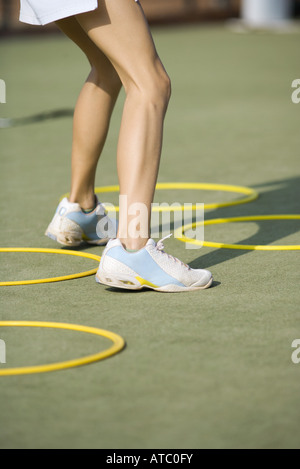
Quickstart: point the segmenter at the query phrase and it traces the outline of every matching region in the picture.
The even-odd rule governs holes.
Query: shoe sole
[[[203,290],[208,288],[212,285],[213,281],[213,277],[210,278],[207,284],[198,286],[182,287],[178,285],[172,284],[166,285],[159,287],[139,277],[121,276],[115,277],[109,274],[101,273],[100,275],[97,271],[96,278],[97,283],[120,289],[133,290],[138,291],[144,289],[151,289],[160,292],[168,292],[173,293],[199,290]]]
[[[98,241],[92,241],[85,239],[84,240],[81,236],[80,238],[75,236],[70,233],[65,233],[61,232],[56,234],[48,230],[45,233],[46,236],[62,245],[71,247],[75,247],[80,246],[81,243],[86,242],[86,243],[101,246],[106,245],[109,239],[108,238],[102,239]]]

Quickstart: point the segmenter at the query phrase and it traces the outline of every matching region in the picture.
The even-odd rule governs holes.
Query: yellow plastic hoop
[[[0,376],[7,376],[48,372],[72,368],[88,364],[105,359],[121,351],[125,345],[124,339],[120,336],[112,332],[105,330],[87,326],[64,323],[32,321],[0,321],[0,327],[38,327],[64,329],[88,333],[108,338],[113,342],[112,346],[105,350],[82,358],[76,359],[44,365],[43,365],[9,368],[0,370]]]
[[[74,279],[89,276],[94,274],[97,272],[97,268],[87,271],[63,276],[48,278],[30,280],[12,281],[8,281],[0,282],[0,286],[8,286],[25,285],[46,283],[55,282]],[[0,248],[0,252],[7,252],[40,253],[46,253],[57,254],[70,255],[87,258],[95,260],[99,263],[101,257],[89,253],[85,253],[74,251],[70,251],[59,249],[30,248],[19,248]]]
[[[204,241],[195,240],[191,238],[188,238],[184,233],[182,237],[179,233],[183,233],[189,229],[194,228],[201,225],[209,225],[226,223],[237,222],[250,221],[275,220],[300,219],[300,215],[291,215],[273,215],[253,216],[249,216],[229,218],[223,218],[215,219],[192,223],[179,228],[176,230],[175,235],[176,239],[183,242],[191,244],[209,247],[231,249],[254,250],[276,251],[281,250],[300,250],[300,245],[252,245],[232,244],[228,244],[216,242]],[[176,237],[176,232],[178,236]]]
[[[156,186],[156,190],[168,190],[172,189],[185,190],[202,190],[223,191],[239,193],[245,195],[245,197],[239,200],[221,203],[216,203],[204,204],[204,209],[213,209],[248,203],[258,198],[258,194],[254,189],[246,187],[240,186],[222,184],[204,183],[158,183]],[[180,211],[184,208],[187,209],[184,205],[171,207],[153,207],[152,212],[169,212]],[[95,187],[95,193],[100,193],[119,192],[119,185],[110,185],[112,186]],[[113,207],[106,207],[107,211],[119,211],[119,206]],[[196,203],[188,208],[190,210],[196,210],[197,206]],[[62,195],[61,198],[68,197],[69,193]]]

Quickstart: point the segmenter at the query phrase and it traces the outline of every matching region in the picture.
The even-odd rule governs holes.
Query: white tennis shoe
[[[193,269],[176,258],[166,253],[163,244],[164,238],[157,243],[150,238],[145,247],[135,252],[129,252],[124,249],[119,239],[111,239],[108,243],[102,255],[99,267],[96,276],[96,281],[99,283],[123,289],[138,290],[143,288],[147,288],[163,292],[177,292],[190,291],[209,288],[213,281],[212,273],[207,270],[197,269]]]
[[[107,215],[103,205],[97,199],[97,204],[94,210],[89,213],[84,213],[78,203],[70,203],[66,197],[59,203],[54,216],[45,233],[45,235],[61,244],[68,246],[78,246],[84,241],[90,244],[103,245],[107,243],[108,239],[116,237],[117,224],[111,219]]]

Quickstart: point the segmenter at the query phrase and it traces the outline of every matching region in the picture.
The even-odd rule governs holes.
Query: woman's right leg
[[[136,250],[142,248],[150,237],[150,223],[151,209],[157,178],[161,152],[164,119],[170,94],[170,81],[156,52],[150,32],[142,10],[141,6],[133,0],[101,0],[97,10],[79,15],[75,17],[83,29],[96,46],[105,54],[112,63],[117,71],[125,88],[126,96],[119,138],[117,161],[120,190],[121,199],[127,202],[120,210],[119,219],[119,231],[118,236],[124,246],[129,249]],[[139,218],[139,222],[135,222],[138,214],[133,209],[137,206],[141,207],[143,212]]]

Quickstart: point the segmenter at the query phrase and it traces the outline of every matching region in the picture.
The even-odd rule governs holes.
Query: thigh
[[[137,84],[147,82],[151,76],[152,72],[159,73],[165,71],[158,56],[144,13],[140,4],[134,0],[101,0],[97,9],[93,11],[81,14],[76,16],[78,22],[94,44],[108,57],[116,69],[126,89],[126,84],[134,82]]]
[[[116,73],[114,67],[105,55],[94,43],[87,34],[82,28],[78,22],[75,17],[69,17],[64,19],[56,21],[56,23],[60,30],[80,48],[84,53],[92,66],[97,69],[103,74],[108,73]]]

